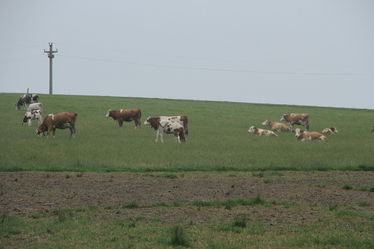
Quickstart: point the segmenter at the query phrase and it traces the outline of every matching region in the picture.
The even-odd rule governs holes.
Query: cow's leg
[[[159,130],[158,128],[156,132],[156,137],[155,142],[157,143],[158,142]]]
[[[28,126],[31,126],[31,119],[28,119],[27,123],[28,121]]]
[[[164,133],[162,129],[159,133],[161,141],[162,144],[164,142],[163,137],[163,133]]]
[[[119,127],[122,127],[123,123],[123,120],[118,120]]]

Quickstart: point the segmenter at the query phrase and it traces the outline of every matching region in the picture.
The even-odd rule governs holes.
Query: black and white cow
[[[35,94],[25,94],[21,96],[20,97],[17,103],[16,104],[16,109],[19,110],[22,106],[25,107],[26,107],[26,105],[36,102],[38,102],[39,96]]]

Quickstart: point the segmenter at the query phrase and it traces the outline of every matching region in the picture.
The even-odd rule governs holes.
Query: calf
[[[283,123],[268,121],[270,120],[266,120],[261,124],[270,128],[270,130],[277,131],[287,131],[285,132],[291,131],[291,127]]]
[[[77,117],[77,113],[73,112],[60,112],[62,113],[48,114],[44,119],[41,125],[40,125],[36,131],[37,135],[41,136],[45,136],[46,131],[48,136],[51,131],[53,132],[53,137],[55,136],[55,132],[56,128],[60,129],[64,129],[69,128],[70,132],[70,136],[71,136],[76,133],[75,126],[76,119]]]
[[[279,136],[272,131],[270,130],[261,129],[254,126],[251,126],[248,130],[249,133],[252,133],[259,136],[274,136],[276,137]]]
[[[149,117],[145,120],[144,125],[148,125],[156,131],[156,137],[155,141],[157,144],[159,135],[162,143],[163,143],[163,133],[168,134],[174,134],[177,138],[178,142],[185,142],[185,128],[182,121],[180,119],[174,118],[172,118],[177,116],[174,116],[170,117],[166,116],[161,116],[157,117]]]
[[[24,116],[23,120],[22,125],[27,122],[29,127],[30,125],[31,127],[31,121],[34,120],[38,120],[38,123],[41,124],[42,122],[42,118],[41,111],[39,110],[35,110],[31,111],[27,111]]]
[[[109,109],[107,112],[106,117],[110,117],[114,120],[117,120],[120,128],[121,127],[122,127],[124,121],[127,122],[129,122],[134,121],[135,125],[135,129],[136,128],[141,126],[141,110],[139,109],[127,109],[113,110]]]
[[[300,130],[298,127],[295,131],[295,137],[299,140],[303,141],[308,140],[315,140],[324,141],[326,140],[326,136],[318,132],[312,132]]]
[[[322,130],[322,133],[326,134],[330,134],[328,133],[333,134],[339,133],[338,132],[338,130],[334,127],[329,127],[331,128],[326,128]]]
[[[295,124],[298,125],[302,125],[307,131],[309,128],[309,115],[307,114],[299,114],[291,113],[289,114],[283,114],[281,117],[280,121],[282,121],[287,122],[292,128]]]

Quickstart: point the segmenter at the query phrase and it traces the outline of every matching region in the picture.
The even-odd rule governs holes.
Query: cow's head
[[[255,133],[257,129],[255,126],[251,126],[248,130],[249,133]]]
[[[40,126],[36,129],[36,135],[41,136],[45,136],[45,133],[47,131]]]
[[[295,131],[295,137],[299,138],[303,133],[304,131],[298,128],[296,128]]]
[[[160,122],[160,118],[158,117],[150,117],[150,116],[144,121],[144,125],[147,125],[152,126],[150,127],[156,130],[159,128]]]
[[[27,114],[25,114],[23,119],[22,122],[22,126],[25,122],[26,124],[31,117],[28,117]]]
[[[286,119],[288,115],[289,114],[283,114],[281,117],[280,121],[286,121]]]
[[[108,118],[111,116],[111,111],[113,110],[109,109],[106,114],[105,116]]]
[[[269,125],[270,121],[269,120],[265,120],[262,124],[262,125],[267,126]]]
[[[333,133],[338,133],[338,130],[334,127],[332,127],[330,128]]]

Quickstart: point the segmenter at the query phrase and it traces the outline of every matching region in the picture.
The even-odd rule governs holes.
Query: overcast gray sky
[[[374,109],[374,0],[227,0],[160,0],[138,1],[90,0],[85,1],[71,0],[0,0],[0,92],[25,92],[28,87],[31,92],[48,93],[48,58],[42,49],[48,49],[48,42],[52,41],[58,50],[54,62],[54,94],[99,95],[228,101],[363,108]]]

